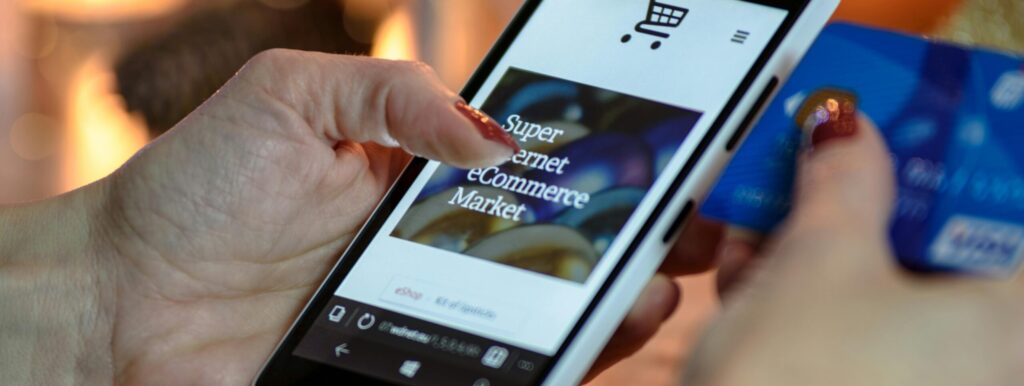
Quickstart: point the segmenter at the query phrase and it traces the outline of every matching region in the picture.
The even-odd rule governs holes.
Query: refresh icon
[[[356,325],[359,329],[363,330],[367,330],[372,328],[376,321],[376,317],[372,314],[367,312],[360,316],[357,321]]]

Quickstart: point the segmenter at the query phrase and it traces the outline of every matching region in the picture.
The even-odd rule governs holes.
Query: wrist
[[[10,384],[93,384],[110,382],[111,363],[110,358],[113,276],[109,256],[102,253],[93,224],[104,188],[95,184],[66,195],[32,204],[0,209],[0,330],[0,372]]]

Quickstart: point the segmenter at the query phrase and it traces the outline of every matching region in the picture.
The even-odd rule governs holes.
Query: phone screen
[[[542,376],[610,276],[671,182],[690,157],[788,16],[784,9],[742,0],[629,1],[611,0],[563,0],[541,2],[470,102],[495,118],[524,149],[503,166],[464,170],[428,161],[349,270],[296,346],[293,355],[404,385],[532,385]]]

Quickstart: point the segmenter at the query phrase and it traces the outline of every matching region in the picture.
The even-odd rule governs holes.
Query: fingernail
[[[805,123],[805,135],[810,136],[805,145],[812,150],[841,139],[855,136],[859,129],[857,118],[857,109],[855,101],[839,96],[826,99],[816,107]]]
[[[515,152],[519,152],[520,148],[514,139],[493,119],[490,116],[460,100],[455,104],[455,108],[471,122],[485,139],[502,144],[510,148]]]

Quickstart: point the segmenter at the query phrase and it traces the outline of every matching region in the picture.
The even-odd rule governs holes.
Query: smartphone
[[[264,366],[254,385],[577,385],[660,264],[680,230],[771,97],[808,48],[838,4],[838,0],[528,0],[463,90],[462,97],[499,121],[524,149],[504,165],[465,171],[425,159],[415,159],[401,175]]]

